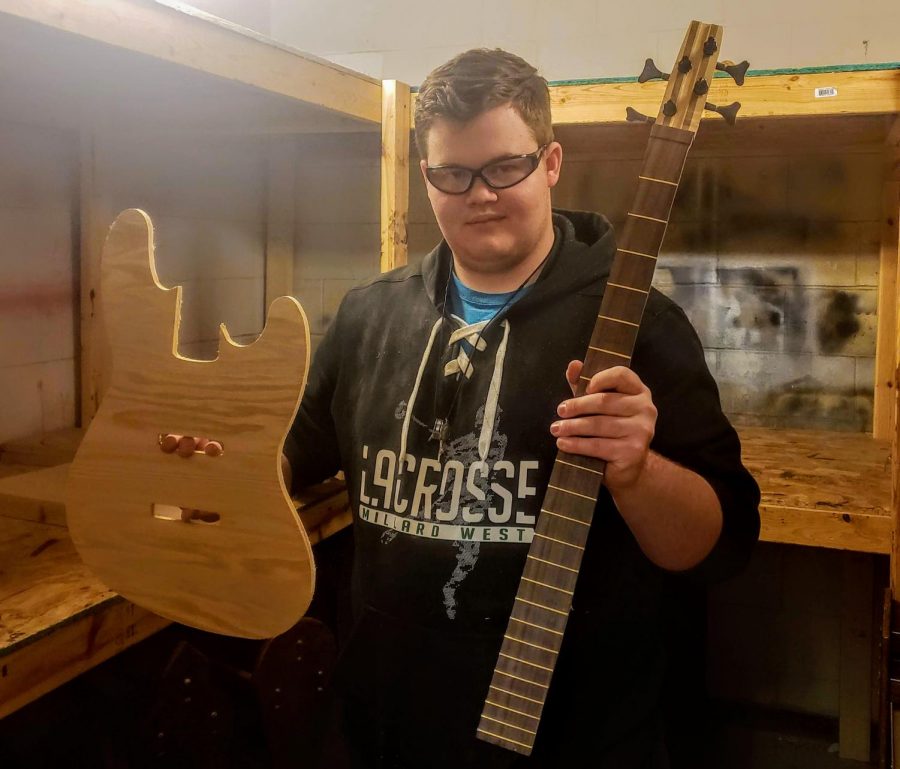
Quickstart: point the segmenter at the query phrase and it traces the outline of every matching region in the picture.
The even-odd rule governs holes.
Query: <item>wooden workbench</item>
[[[64,488],[68,464],[0,478],[0,718],[5,716],[167,626],[169,621],[130,603],[100,582],[80,560],[64,524]],[[298,501],[298,510],[313,544],[348,526],[351,520],[343,483],[331,482],[308,489]],[[22,467],[0,463],[4,470]]]

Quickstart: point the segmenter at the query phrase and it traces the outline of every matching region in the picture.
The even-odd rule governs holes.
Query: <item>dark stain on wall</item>
[[[860,324],[857,316],[858,312],[858,297],[843,291],[835,291],[820,315],[817,325],[817,334],[821,351],[825,353],[836,353],[856,334],[860,331]]]

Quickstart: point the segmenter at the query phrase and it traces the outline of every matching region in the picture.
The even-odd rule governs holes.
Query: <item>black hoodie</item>
[[[358,622],[342,654],[337,681],[376,766],[481,767],[513,765],[515,755],[475,739],[476,729],[556,451],[549,429],[559,403],[571,395],[564,373],[569,360],[584,358],[615,251],[613,231],[606,219],[593,213],[554,211],[555,244],[536,283],[483,330],[468,378],[455,370],[462,343],[450,335],[460,325],[445,306],[451,254],[443,242],[416,267],[405,267],[376,277],[347,294],[317,353],[298,415],[285,446],[297,488],[345,470],[354,517],[354,602]],[[640,762],[657,741],[655,718],[665,657],[660,639],[663,588],[670,575],[647,560],[605,489],[599,498],[564,641],[531,761],[514,765],[555,766],[575,757],[620,755],[610,766]],[[703,476],[717,492],[723,511],[723,532],[710,555],[684,578],[719,579],[742,568],[758,535],[758,487],[741,464],[739,439],[723,414],[699,339],[681,309],[655,289],[650,295],[633,357],[633,368],[650,389],[659,414],[652,449]],[[438,418],[449,424],[443,444],[431,434]]]

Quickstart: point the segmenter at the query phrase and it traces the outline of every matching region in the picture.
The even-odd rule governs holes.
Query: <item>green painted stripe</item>
[[[748,70],[747,77],[752,77],[773,75],[809,74],[832,73],[858,71],[891,71],[900,69],[900,62],[888,62],[890,63],[858,64],[796,68],[771,69],[763,70]],[[637,82],[637,77],[629,77],[592,78],[554,81],[548,82],[551,87],[560,86],[625,83]],[[726,72],[716,71],[715,77],[719,78],[730,77]]]
[[[892,71],[900,69],[900,62],[884,62],[886,63],[856,64],[792,68],[749,70],[746,77],[753,77],[775,75],[808,74],[818,74],[863,71]],[[591,78],[549,81],[550,87],[577,85],[610,84],[637,82],[637,76],[631,77],[621,77]],[[715,77],[720,78],[730,77],[727,73],[720,71],[715,71]],[[415,93],[420,89],[417,85],[410,89]]]

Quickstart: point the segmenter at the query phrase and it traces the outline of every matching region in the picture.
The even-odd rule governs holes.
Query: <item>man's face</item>
[[[507,272],[535,258],[536,249],[544,249],[548,235],[552,238],[550,190],[558,181],[562,150],[557,142],[547,145],[536,170],[520,183],[505,189],[493,190],[478,178],[467,192],[455,195],[442,192],[426,181],[427,191],[439,226],[459,265],[470,272],[494,275]],[[511,106],[500,106],[487,111],[465,124],[438,118],[428,132],[428,158],[420,163],[424,175],[427,166],[451,165],[477,169],[494,160],[536,152],[538,144],[527,125]],[[539,253],[537,261],[547,254]]]

